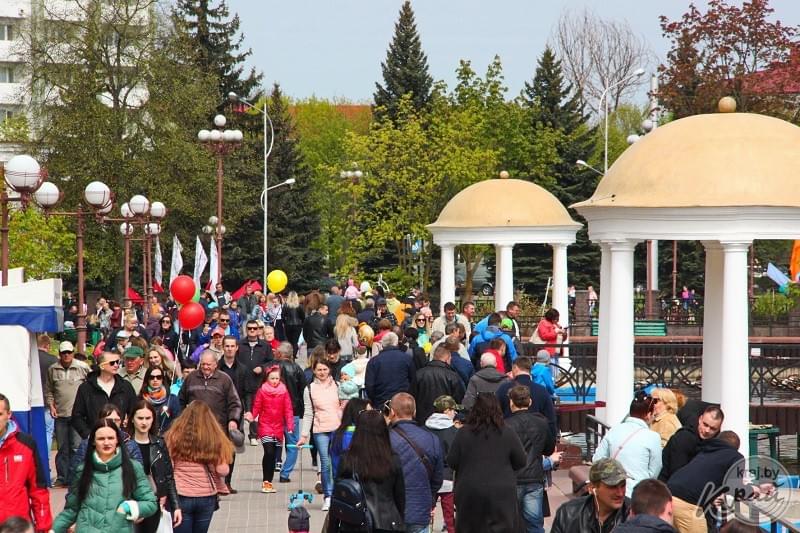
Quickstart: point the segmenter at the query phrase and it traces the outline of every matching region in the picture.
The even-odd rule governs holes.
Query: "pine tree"
[[[393,40],[388,49],[386,61],[381,65],[384,84],[376,83],[376,90],[374,94],[376,119],[386,115],[394,121],[396,117],[399,98],[411,92],[414,110],[421,111],[426,107],[430,98],[433,80],[428,71],[427,58],[423,51],[410,2],[406,1],[401,8],[398,21],[395,25],[395,32]]]
[[[540,135],[548,130],[555,130],[560,133],[556,146],[559,161],[548,169],[554,176],[532,177],[533,182],[547,179],[549,184],[554,177],[555,185],[547,187],[566,207],[572,204],[589,198],[596,187],[599,177],[592,171],[576,166],[575,160],[586,159],[593,150],[594,136],[581,102],[580,94],[564,81],[560,62],[549,47],[542,52],[532,83],[526,83],[521,98],[530,113],[530,135]],[[549,247],[528,244],[515,247],[515,276],[518,282],[524,284],[527,290],[543,295],[547,279],[552,273],[552,255]],[[599,281],[600,252],[598,247],[589,241],[585,221],[575,210],[569,210],[573,219],[585,225],[578,233],[576,243],[569,247],[568,258],[570,283],[581,286]]]
[[[252,93],[260,86],[263,75],[253,69],[244,77],[244,62],[252,53],[252,49],[242,50],[243,35],[239,34],[240,20],[237,13],[229,20],[229,10],[225,0],[220,0],[216,7],[211,6],[211,0],[177,0],[173,10],[173,18],[178,28],[186,32],[197,51],[197,61],[205,70],[218,75],[220,95],[224,98],[230,91],[245,97],[258,97]]]

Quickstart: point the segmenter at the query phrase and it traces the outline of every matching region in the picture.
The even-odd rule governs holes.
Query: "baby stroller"
[[[289,533],[308,533],[310,530],[310,516],[304,505],[307,501],[310,505],[313,501],[313,494],[303,490],[304,483],[303,480],[303,469],[302,458],[298,455],[298,459],[300,474],[300,489],[289,496],[289,502],[288,507],[289,511],[288,524]],[[287,445],[287,448],[309,449],[313,446],[309,444],[300,446],[294,445]]]

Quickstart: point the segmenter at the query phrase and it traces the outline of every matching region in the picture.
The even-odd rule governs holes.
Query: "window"
[[[0,65],[0,83],[15,83],[15,78],[14,67],[10,66],[6,66]]]
[[[15,36],[14,26],[10,24],[6,24],[0,23],[0,41],[4,40],[9,41],[14,40]]]
[[[4,122],[3,121],[16,115],[15,111],[8,109],[4,108],[0,108],[0,123]]]

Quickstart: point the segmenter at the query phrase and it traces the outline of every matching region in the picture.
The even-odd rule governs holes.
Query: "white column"
[[[501,295],[505,293],[502,288],[503,281],[503,274],[502,276],[503,269],[502,264],[503,258],[500,251],[500,245],[495,245],[495,283],[494,285],[495,311],[505,310],[505,303],[501,303],[502,298]]]
[[[722,354],[720,345],[722,312],[724,271],[723,266],[724,259],[722,245],[715,241],[702,242],[706,251],[703,301],[704,305],[703,328],[702,383],[701,395],[702,400],[712,403],[720,403],[723,385],[721,369],[721,358]]]
[[[739,451],[748,458],[749,442],[749,392],[750,388],[748,322],[748,280],[747,275],[749,242],[722,242],[723,268],[723,294],[719,319],[719,345],[721,356],[719,367],[721,378],[720,405],[725,414],[724,429],[735,431],[741,440]]]
[[[495,291],[496,296],[495,301],[495,306],[496,310],[504,310],[509,301],[513,301],[513,244],[496,244],[497,266],[497,280],[499,284]]]
[[[560,324],[565,327],[569,324],[568,293],[568,275],[567,252],[567,245],[562,243],[551,244],[553,251],[553,307],[559,311],[560,315]]]
[[[607,370],[606,411],[606,423],[612,426],[619,424],[628,413],[633,395],[634,369],[634,272],[633,268],[634,262],[633,254],[636,242],[628,240],[610,241],[610,287],[603,290],[604,298],[609,300],[607,309],[609,317],[604,334],[607,336],[607,361],[613,361],[613,372],[610,365]]]
[[[600,242],[601,252],[600,282],[599,291],[599,304],[596,373],[596,400],[607,401],[607,391],[608,367],[610,358],[608,351],[608,330],[609,314],[608,307],[610,291],[610,248],[608,244]],[[596,409],[595,415],[601,420],[605,421],[606,407],[601,407]]]
[[[440,244],[441,252],[440,281],[440,309],[443,314],[443,308],[445,303],[455,301],[455,267],[454,246],[451,244]]]
[[[656,291],[659,289],[659,280],[658,257],[658,240],[650,240],[648,242],[649,252],[651,260],[651,267],[650,278],[651,285],[646,289]]]

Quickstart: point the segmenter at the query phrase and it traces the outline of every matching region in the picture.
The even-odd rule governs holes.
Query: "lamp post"
[[[214,117],[215,129],[209,131],[204,129],[198,132],[198,139],[204,147],[216,157],[217,197],[217,228],[223,228],[223,183],[224,171],[223,158],[237,148],[243,140],[243,133],[239,130],[224,130],[227,121],[224,115],[219,114]],[[218,232],[216,236],[218,267],[218,276],[214,283],[221,283],[222,273],[222,249],[223,233]]]
[[[245,99],[241,97],[234,92],[229,92],[228,97],[229,101],[234,102],[240,102],[249,108],[257,111],[262,114],[264,142],[263,150],[264,168],[263,189],[261,194],[263,213],[263,280],[266,280],[268,272],[268,191],[275,187],[268,187],[268,158],[272,150],[274,142],[274,133],[273,124],[268,114],[266,102],[261,109]],[[269,138],[268,135],[268,127],[269,129]]]
[[[360,180],[364,175],[362,171],[358,169],[358,165],[355,163],[352,164],[353,170],[342,170],[340,173],[340,178],[344,180],[349,180],[351,184],[352,199],[350,212],[351,220],[351,228],[355,230],[356,224],[357,200],[356,191],[356,187]],[[349,249],[349,241],[345,241],[348,249]],[[354,268],[354,274],[358,274],[355,266]]]
[[[644,69],[639,68],[630,75],[623,78],[612,84],[605,87],[601,95],[601,100],[603,101],[604,109],[604,170],[603,174],[607,173],[608,169],[608,131],[609,117],[608,92],[612,89],[630,80],[641,76],[645,73]]]
[[[93,181],[85,187],[83,197],[83,201],[78,203],[75,211],[52,211],[62,198],[63,195],[56,185],[51,182],[44,182],[34,195],[36,201],[44,210],[46,216],[55,216],[72,217],[76,219],[76,235],[78,286],[78,309],[76,331],[77,329],[77,350],[81,353],[85,351],[86,335],[86,311],[84,297],[84,216],[92,213],[99,219],[110,212],[113,206],[113,194],[107,185],[99,181]],[[91,211],[85,209],[84,203],[89,207]]]
[[[208,220],[207,224],[202,227],[202,232],[205,234],[210,236],[212,245],[217,246],[217,252],[219,255],[219,244],[226,231],[226,227],[217,216],[211,215]],[[210,280],[218,283],[221,278],[221,261],[218,254],[216,266],[212,263],[209,268],[217,267],[217,280]],[[210,269],[209,274],[209,279],[212,273]]]
[[[22,209],[26,209],[31,199],[40,188],[44,180],[44,175],[37,161],[28,155],[17,155],[7,162],[3,171],[5,185],[18,194],[18,196],[10,197],[4,185],[0,194],[0,208],[2,212],[0,218],[0,236],[2,256],[0,263],[2,270],[2,286],[8,285],[9,256],[9,204],[13,202],[19,203]]]

